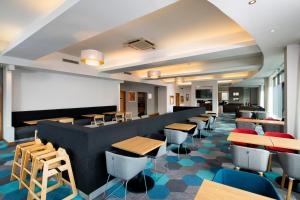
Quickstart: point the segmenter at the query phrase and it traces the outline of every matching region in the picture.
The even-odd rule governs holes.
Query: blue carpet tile
[[[168,155],[157,160],[156,172],[153,165],[150,161],[146,166],[145,173],[153,178],[155,185],[147,194],[142,193],[140,194],[126,192],[127,199],[137,200],[144,199],[164,199],[168,200],[175,199],[185,200],[194,198],[203,180],[207,179],[211,180],[219,169],[224,168],[233,168],[231,152],[228,148],[230,143],[226,140],[227,136],[231,130],[235,128],[234,114],[227,114],[217,118],[216,130],[203,134],[209,136],[204,139],[195,139],[195,145],[191,145],[190,141],[186,144],[192,150],[190,154],[186,155],[180,155],[179,160],[176,154],[171,151],[168,152]],[[26,189],[18,190],[18,181],[9,182],[11,168],[11,163],[14,153],[14,147],[9,146],[4,142],[0,140],[0,199],[12,199],[10,200],[26,199],[27,193]],[[272,181],[284,199],[286,194],[286,190],[281,190],[275,180],[275,178],[281,175],[282,171],[277,162],[273,162],[272,171],[265,174],[265,177]],[[125,187],[119,183],[108,189],[106,195],[112,194],[108,199],[115,199],[124,198],[125,194]],[[66,196],[71,192],[67,186],[63,186],[47,195],[47,199],[61,199]],[[299,194],[293,193],[292,199],[300,199]],[[77,200],[82,199],[79,195],[75,199]],[[103,199],[103,196],[100,196],[95,199]],[[169,149],[177,147],[173,145]]]

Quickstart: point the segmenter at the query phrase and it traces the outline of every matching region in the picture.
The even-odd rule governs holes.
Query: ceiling
[[[110,76],[130,72],[134,78],[138,77],[147,81],[146,72],[151,69],[158,69],[163,73],[160,80],[171,81],[178,77],[184,77],[186,81],[214,79],[225,81],[230,80],[240,80],[244,83],[261,83],[263,78],[270,75],[275,69],[282,67],[284,51],[284,45],[300,41],[300,27],[297,22],[300,17],[300,2],[296,0],[275,1],[271,0],[257,0],[257,4],[249,5],[247,0],[242,1],[230,0],[163,0],[121,0],[63,0],[41,1],[26,0],[22,1],[12,0],[4,0],[0,9],[0,26],[1,30],[0,37],[0,51],[2,46],[2,57],[21,58],[35,62],[49,69],[59,70],[62,64],[71,71],[73,66],[62,63],[54,67],[50,64],[61,62],[61,58],[79,59],[80,51],[84,49],[96,49],[102,51],[105,56],[105,64],[91,70],[87,65],[76,65],[76,73],[97,75],[101,73]],[[156,50],[140,51],[129,48],[124,44],[128,41],[142,37],[147,39],[156,44]],[[13,15],[9,13],[20,13],[20,15]]]
[[[238,42],[253,41],[252,37],[238,25],[205,0],[183,0],[171,5],[112,29],[83,41],[73,44],[59,51],[74,56],[80,56],[81,50],[89,48],[93,49],[97,49],[103,52],[105,56],[106,63],[113,63],[118,60],[138,59],[148,53],[153,53],[153,51],[141,51],[133,49],[124,45],[126,42],[142,37],[147,39],[156,44],[155,52],[166,49],[170,50],[187,46],[190,48],[205,49],[223,45],[230,45]]]
[[[0,52],[6,48],[7,48],[9,44],[15,40],[23,34],[26,29],[39,19],[47,15],[55,9],[65,1],[63,0],[44,0],[40,1],[34,0],[1,0],[0,13]]]
[[[144,16],[80,42],[73,44],[59,51],[62,53],[79,57],[81,50],[90,48],[102,51],[105,55],[105,64],[100,67],[101,72],[114,73],[129,72],[135,76],[145,79],[148,70],[155,69],[159,70],[163,73],[161,79],[183,76],[188,77],[190,76],[202,78],[198,75],[217,73],[218,74],[231,72],[250,71],[257,71],[262,64],[262,56],[259,49],[255,44],[254,39],[242,28],[208,2],[204,0],[186,0],[175,3]],[[133,49],[124,45],[126,42],[142,37],[148,39],[156,45],[156,50],[141,51]],[[248,73],[249,76],[254,73]]]
[[[249,5],[247,1],[225,0],[208,0],[217,7],[251,34],[262,51],[264,58],[263,66],[255,76],[256,77],[265,77],[271,75],[274,70],[281,68],[284,61],[284,47],[289,44],[294,43],[300,43],[300,28],[299,24],[300,14],[300,0],[286,0],[282,1],[266,0],[258,0],[254,5]]]

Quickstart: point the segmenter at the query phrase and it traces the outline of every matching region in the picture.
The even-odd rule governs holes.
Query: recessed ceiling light
[[[247,3],[250,5],[252,5],[256,3],[256,0],[251,0]]]
[[[271,29],[270,32],[273,33],[275,32],[275,29]]]

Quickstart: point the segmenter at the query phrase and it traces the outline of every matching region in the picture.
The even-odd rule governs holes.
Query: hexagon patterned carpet
[[[233,168],[231,160],[231,155],[229,149],[229,143],[226,138],[230,131],[235,128],[234,119],[234,115],[230,114],[226,114],[218,118],[216,129],[210,133],[206,133],[207,137],[204,139],[195,139],[195,143],[193,146],[191,141],[187,141],[187,145],[192,149],[191,153],[187,155],[181,155],[179,160],[176,154],[171,151],[168,152],[168,155],[157,160],[157,165],[156,170],[151,162],[148,163],[145,173],[153,178],[155,182],[154,187],[148,191],[147,195],[143,193],[138,194],[127,192],[127,199],[133,200],[148,199],[156,199],[189,200],[194,198],[201,184],[204,179],[212,179],[217,171],[222,168]],[[11,168],[11,162],[14,152],[14,146],[8,147],[5,142],[0,142],[0,199],[12,199],[10,200],[26,199],[27,194],[27,190],[18,190],[18,182],[9,182]],[[274,181],[276,177],[280,176],[282,171],[277,163],[273,162],[272,171],[264,175],[272,181],[284,198],[286,194],[286,190],[282,190],[278,188],[278,184]],[[107,190],[106,194],[109,195],[113,190],[113,193],[109,199],[115,199],[124,198],[125,194],[125,189],[121,184],[117,184]],[[48,194],[47,199],[61,199],[69,194],[70,190],[66,187],[62,187]],[[299,194],[293,193],[292,199],[300,199]],[[74,199],[82,199],[79,195]],[[97,199],[104,199],[100,195]],[[168,148],[174,148],[172,146]]]

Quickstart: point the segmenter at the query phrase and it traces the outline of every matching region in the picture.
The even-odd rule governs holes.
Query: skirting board
[[[103,193],[104,193],[106,188],[109,189],[111,187],[120,181],[120,180],[115,178],[113,179],[107,183],[107,188],[106,185],[106,184],[97,189],[88,195],[79,190],[79,195],[80,193],[81,197],[87,200],[92,200],[99,196]]]

